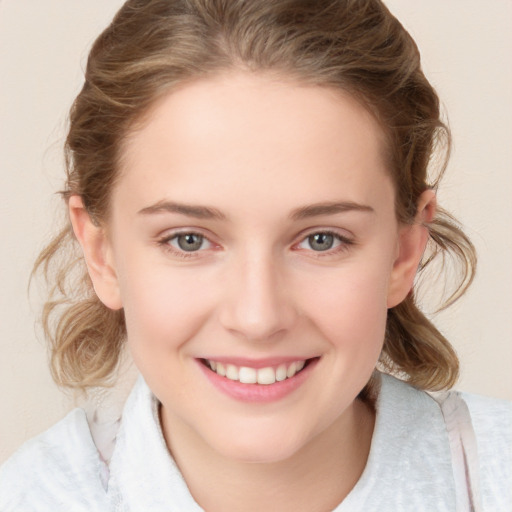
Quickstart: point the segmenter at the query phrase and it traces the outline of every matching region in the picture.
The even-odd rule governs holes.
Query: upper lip
[[[318,356],[311,356],[307,357],[301,356],[287,356],[252,359],[254,358],[235,357],[213,356],[209,356],[200,359],[213,361],[224,364],[224,365],[229,364],[239,367],[248,367],[256,369],[270,367],[275,367],[284,364],[290,364],[297,361],[305,361]]]

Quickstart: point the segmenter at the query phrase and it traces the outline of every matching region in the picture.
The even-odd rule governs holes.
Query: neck
[[[357,482],[363,472],[369,453],[374,424],[374,410],[369,406],[357,399],[341,417],[288,459],[269,463],[248,463],[225,458],[192,434],[173,424],[169,426],[166,415],[162,413],[162,426],[167,443],[195,501],[207,512],[217,512],[229,510],[243,510],[247,512],[266,510],[321,512],[333,510],[348,494]]]

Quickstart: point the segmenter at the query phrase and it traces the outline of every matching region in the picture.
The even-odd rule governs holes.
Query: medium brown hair
[[[94,44],[89,55],[83,88],[73,104],[65,148],[67,168],[65,199],[74,194],[80,195],[93,221],[100,224],[107,220],[111,193],[119,174],[124,141],[158,98],[184,83],[231,69],[276,73],[306,83],[330,87],[350,93],[368,109],[383,128],[387,143],[387,164],[396,189],[396,215],[401,223],[414,223],[418,198],[427,188],[436,187],[449,155],[450,133],[440,118],[438,97],[421,70],[419,52],[412,38],[380,0],[128,0]],[[58,385],[83,388],[106,383],[116,367],[126,334],[123,311],[111,311],[97,299],[69,223],[39,256],[35,269],[42,269],[50,285],[50,297],[43,310],[43,326],[50,343],[52,373]],[[418,308],[413,291],[401,304],[389,310],[381,364],[387,371],[398,373],[417,387],[433,390],[452,386],[458,375],[458,360],[450,344]],[[420,274],[435,259],[451,257],[461,273],[447,305],[463,294],[473,277],[476,259],[473,246],[451,217],[440,208],[430,225],[430,248],[419,270]],[[444,153],[436,177],[429,182],[428,171],[436,149]]]

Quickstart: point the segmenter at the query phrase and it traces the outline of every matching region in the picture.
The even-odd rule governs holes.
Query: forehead
[[[372,116],[351,96],[327,87],[304,85],[291,80],[258,74],[233,72],[188,84],[166,95],[155,104],[139,128],[128,137],[125,148],[119,189],[129,189],[132,200],[141,205],[172,195],[176,199],[207,204],[227,196],[273,195],[285,207],[290,195],[295,203],[309,203],[317,201],[338,200],[345,194],[360,195],[359,200],[368,200],[367,196],[378,190],[378,185],[389,181],[383,159],[384,134]]]

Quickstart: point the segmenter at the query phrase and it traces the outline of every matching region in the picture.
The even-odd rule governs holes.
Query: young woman
[[[512,506],[510,440],[512,416],[510,404],[452,393],[426,394],[450,388],[458,376],[458,362],[452,347],[415,304],[414,278],[438,253],[453,257],[464,275],[449,301],[463,293],[471,280],[475,259],[472,244],[435,200],[436,177],[427,173],[434,149],[449,146],[449,132],[440,120],[438,98],[421,71],[417,48],[406,31],[379,0],[278,0],[128,0],[90,52],[84,87],[72,107],[67,144],[68,180],[65,195],[70,222],[37,261],[54,285],[44,313],[55,379],[60,385],[84,388],[108,383],[126,345],[141,375],[119,420],[100,430],[79,408],[46,433],[27,444],[3,467],[0,476],[0,510],[150,510],[205,511],[506,510]],[[70,257],[79,246],[84,257]]]

